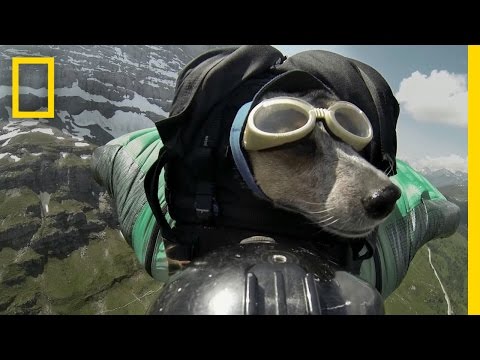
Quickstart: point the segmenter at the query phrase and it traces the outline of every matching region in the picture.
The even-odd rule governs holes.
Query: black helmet
[[[383,298],[371,285],[349,273],[341,270],[334,264],[315,252],[306,244],[277,242],[268,238],[251,238],[236,244],[215,249],[203,256],[195,259],[186,269],[174,275],[158,298],[149,309],[149,314],[197,314],[252,315],[256,314],[277,315],[290,314],[294,315],[353,314],[384,314]]]

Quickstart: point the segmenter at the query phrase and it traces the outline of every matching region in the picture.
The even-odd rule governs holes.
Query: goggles
[[[365,113],[352,103],[341,101],[336,102],[327,109],[317,108],[302,100],[290,97],[277,97],[263,101],[255,106],[249,114],[243,137],[243,147],[247,150],[261,150],[278,146],[299,140],[307,136],[314,128],[318,120],[322,121],[331,133],[358,151],[362,150],[372,140],[373,132],[371,124]]]

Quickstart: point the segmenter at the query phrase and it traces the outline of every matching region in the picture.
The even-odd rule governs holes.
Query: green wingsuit
[[[410,263],[420,247],[432,239],[450,236],[457,230],[460,217],[459,208],[448,200],[427,180],[404,162],[397,160],[397,174],[390,179],[402,189],[402,197],[397,201],[395,210],[380,226],[377,233],[377,266],[373,257],[363,261],[359,276],[377,288],[385,298],[397,288],[406,274]],[[113,140],[101,147],[97,148],[93,155],[92,166],[97,181],[105,187],[116,204],[121,230],[142,265],[145,265],[147,247],[151,241],[155,241],[154,255],[152,260],[151,273],[154,278],[164,282],[168,281],[168,265],[164,245],[159,232],[154,230],[156,222],[145,195],[143,180],[147,171],[157,158],[162,143],[155,127],[132,132]],[[158,197],[162,208],[166,206],[163,188],[164,181],[163,172],[160,176]],[[173,226],[174,222],[167,213],[167,221]]]

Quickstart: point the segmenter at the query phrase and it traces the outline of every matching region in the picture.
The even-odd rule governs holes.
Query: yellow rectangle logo
[[[476,157],[480,154],[478,137],[480,130],[479,124],[480,116],[479,96],[480,96],[480,45],[472,45],[468,47],[468,99],[469,103],[468,140],[468,314],[480,315],[480,251],[479,226],[477,222],[480,194],[478,187],[479,179],[478,159]]]
[[[12,118],[54,118],[54,57],[12,57]],[[47,90],[48,102],[47,111],[20,111],[19,106],[19,66],[25,64],[30,64],[34,65],[43,64],[47,64]]]

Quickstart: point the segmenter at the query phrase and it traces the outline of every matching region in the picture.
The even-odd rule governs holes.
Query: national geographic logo
[[[54,118],[54,57],[12,57],[12,118],[16,119],[23,118]],[[20,111],[19,106],[19,69],[20,65],[43,65],[47,64],[47,94],[48,98],[47,103],[47,111]]]

